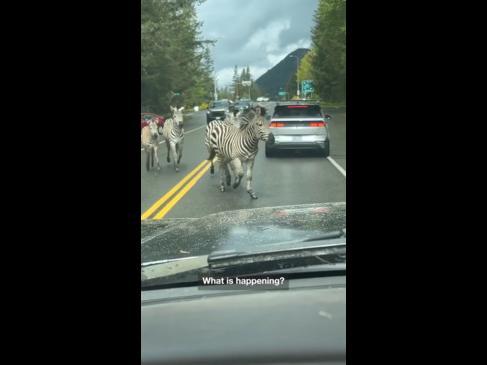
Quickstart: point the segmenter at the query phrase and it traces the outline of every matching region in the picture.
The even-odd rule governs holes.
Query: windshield
[[[242,107],[246,107],[250,106],[250,103],[248,102],[239,102],[235,103],[235,106]]]
[[[296,248],[303,247],[330,234],[341,243],[346,243],[346,237],[336,233],[346,229],[346,156],[345,1],[309,0],[287,0],[284,7],[279,0],[260,1],[258,9],[241,5],[239,0],[195,0],[175,1],[145,0],[141,3],[141,113],[146,120],[158,115],[164,118],[156,126],[141,122],[141,267],[150,263],[185,259],[184,267],[191,271],[190,259],[196,257],[198,265],[209,265],[205,258],[222,252],[256,254],[262,251],[277,251],[290,243]],[[295,269],[316,266],[324,269],[326,259],[301,259],[298,252],[295,259],[286,262]],[[275,267],[248,267],[235,265],[233,274],[271,270]],[[321,118],[293,122],[283,118]],[[173,268],[164,272],[170,281]],[[328,113],[332,118],[322,119]]]
[[[214,102],[212,103],[211,104],[211,108],[219,108],[223,109],[224,108],[228,108],[229,104],[226,102]]]

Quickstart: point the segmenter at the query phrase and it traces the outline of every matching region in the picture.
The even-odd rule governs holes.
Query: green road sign
[[[286,96],[287,94],[287,92],[283,91],[279,91],[278,94],[278,96]]]
[[[301,83],[301,87],[304,94],[305,92],[305,94],[314,92],[314,89],[313,80],[302,80]]]

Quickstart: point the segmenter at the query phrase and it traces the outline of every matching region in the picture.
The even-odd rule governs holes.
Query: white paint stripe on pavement
[[[204,125],[193,129],[186,132],[185,131],[185,135],[188,134],[189,134],[195,131],[206,127],[206,125]],[[161,140],[163,141],[159,142],[159,145],[166,142],[164,141],[166,140]],[[141,151],[144,151],[143,147],[142,149],[141,147]]]
[[[346,177],[346,170],[341,167],[334,159],[329,156],[327,158],[339,171],[342,175]]]
[[[206,128],[207,125],[202,125],[202,126],[195,128],[186,132],[185,131],[185,135],[193,132],[200,129],[205,128]]]

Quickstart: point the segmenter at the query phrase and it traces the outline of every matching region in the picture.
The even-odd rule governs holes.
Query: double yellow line
[[[210,167],[210,163],[208,160],[204,160],[199,164],[177,184],[157,201],[147,210],[141,215],[141,221],[153,216],[152,219],[159,220],[163,218],[174,206],[201,178],[208,170]],[[153,214],[168,201],[166,205],[154,215]]]

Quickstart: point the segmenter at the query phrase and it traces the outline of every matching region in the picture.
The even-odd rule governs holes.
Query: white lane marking
[[[346,177],[346,170],[341,167],[334,159],[329,156],[327,158],[339,171],[342,175]]]
[[[202,126],[195,128],[186,132],[185,131],[185,135],[193,132],[200,129],[205,128],[206,128],[207,125],[202,125]]]
[[[206,125],[205,125],[198,127],[188,131],[183,134],[186,134],[184,135],[189,134],[195,131],[206,127]],[[164,141],[166,140],[161,140],[163,141],[159,142],[159,145],[166,142]],[[144,151],[143,147],[142,149],[141,147],[141,151]]]

